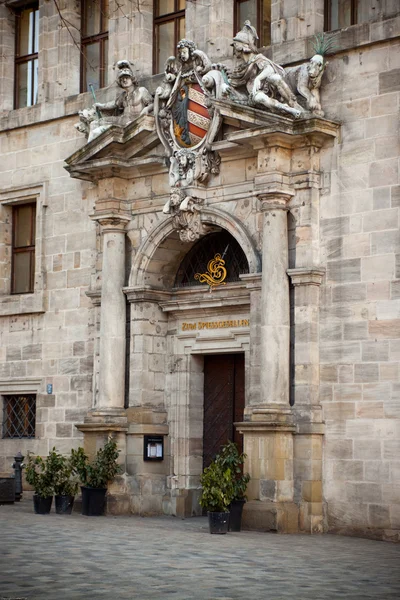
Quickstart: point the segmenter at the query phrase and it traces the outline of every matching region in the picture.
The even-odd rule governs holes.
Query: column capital
[[[288,269],[287,272],[291,280],[292,285],[296,286],[309,285],[313,285],[320,286],[322,282],[323,278],[325,274],[325,269],[320,267],[299,267],[301,268]]]
[[[288,211],[289,209],[288,204],[294,195],[294,191],[287,189],[276,188],[276,189],[267,190],[267,191],[258,193],[257,195],[259,202],[259,207],[262,212],[279,209]]]
[[[124,233],[127,225],[131,219],[130,215],[124,214],[111,213],[94,214],[90,215],[91,219],[98,222],[101,225],[103,234],[107,232],[119,232]]]

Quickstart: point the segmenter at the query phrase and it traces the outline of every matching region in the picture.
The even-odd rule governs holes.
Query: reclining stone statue
[[[296,96],[285,80],[286,75],[284,69],[263,55],[257,52],[257,44],[258,36],[256,31],[249,21],[245,21],[243,28],[235,36],[232,43],[236,65],[229,78],[230,85],[236,89],[246,88],[250,106],[259,107],[264,107],[290,114],[298,118],[304,110],[297,102]]]

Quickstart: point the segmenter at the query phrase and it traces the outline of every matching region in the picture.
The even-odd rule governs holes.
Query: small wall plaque
[[[164,435],[144,435],[144,455],[143,457],[145,461],[162,461],[164,457]]]
[[[47,384],[47,394],[51,395],[53,392],[53,384]]]

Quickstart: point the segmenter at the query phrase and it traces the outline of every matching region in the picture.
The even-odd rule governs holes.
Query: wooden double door
[[[243,449],[243,437],[235,430],[234,423],[243,421],[244,403],[245,394],[244,389],[244,354],[221,354],[217,355],[205,355],[204,360],[204,415],[203,438],[203,468],[209,465],[222,446],[229,440],[236,442],[241,453]]]

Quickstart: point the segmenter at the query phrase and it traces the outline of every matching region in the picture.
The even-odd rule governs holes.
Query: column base
[[[299,508],[295,503],[291,502],[280,503],[270,502],[265,502],[254,500],[246,503],[244,506],[242,521],[242,528],[247,530],[266,531],[281,533],[299,533]]]

